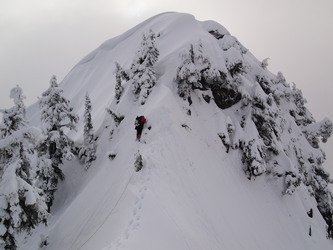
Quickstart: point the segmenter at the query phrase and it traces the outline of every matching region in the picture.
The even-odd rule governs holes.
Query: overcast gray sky
[[[25,104],[29,105],[36,101],[38,96],[49,86],[49,79],[54,73],[60,82],[79,60],[106,40],[122,33],[142,21],[161,12],[172,11],[191,13],[199,20],[214,20],[220,23],[260,60],[269,57],[269,69],[274,73],[281,71],[290,83],[294,82],[301,89],[308,102],[307,106],[318,121],[326,116],[333,120],[332,80],[333,36],[333,0],[206,0],[202,1],[186,0],[32,0],[0,0],[0,108],[6,108],[13,105],[9,97],[9,90],[18,83],[23,89],[24,93],[27,97]],[[333,142],[329,142],[324,148],[327,154],[329,168],[333,170]]]

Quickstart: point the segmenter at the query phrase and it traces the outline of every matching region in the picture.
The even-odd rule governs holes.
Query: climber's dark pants
[[[143,129],[144,124],[140,125],[135,128],[137,131],[137,139],[140,139],[141,138],[141,134]]]

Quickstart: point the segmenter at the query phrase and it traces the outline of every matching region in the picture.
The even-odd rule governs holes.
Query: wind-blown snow
[[[174,81],[180,53],[187,50],[190,43],[201,41],[213,65],[226,72],[227,65],[219,65],[222,59],[231,64],[240,60],[238,52],[231,50],[230,55],[221,52],[237,45],[240,50],[246,50],[224,27],[212,21],[200,22],[190,15],[175,13],[166,13],[153,17],[122,35],[107,41],[77,64],[60,85],[80,118],[84,116],[84,95],[88,92],[92,103],[92,120],[98,138],[96,158],[87,172],[78,161],[65,162],[63,169],[66,179],[59,187],[47,228],[42,225],[34,230],[32,235],[19,249],[37,249],[41,240],[48,236],[48,250],[71,249],[167,250],[238,249],[272,250],[289,249],[332,249],[332,242],[326,238],[325,223],[317,208],[315,199],[309,195],[305,187],[301,186],[293,195],[282,195],[283,185],[280,179],[262,175],[254,181],[246,179],[238,150],[227,153],[217,134],[228,124],[239,127],[234,115],[238,107],[222,110],[213,102],[208,103],[203,100],[200,90],[195,90],[192,96],[191,116],[186,114],[188,106],[178,95]],[[113,73],[116,61],[125,69],[129,70],[143,33],[151,29],[158,35],[157,46],[161,56],[156,64],[157,82],[144,106],[135,101],[128,84],[124,85],[125,91],[118,105],[114,99],[115,77]],[[141,142],[135,141],[134,121],[137,115],[144,115],[148,120]],[[76,133],[70,131],[70,136],[77,142],[83,142],[83,117]],[[117,127],[105,108],[111,108],[114,112],[126,116]],[[143,169],[137,173],[134,168],[135,154],[139,151],[143,158]],[[212,28],[229,37],[222,44],[209,33]],[[250,65],[260,63],[248,52],[246,62]],[[311,208],[315,212],[312,219],[306,214]],[[280,160],[290,165],[289,158],[281,156]],[[36,107],[31,107],[29,114],[35,113]],[[251,136],[240,133],[234,136],[242,137]],[[108,157],[110,153],[117,156],[112,160]],[[313,233],[309,237],[309,227]],[[37,122],[37,114],[33,118]]]

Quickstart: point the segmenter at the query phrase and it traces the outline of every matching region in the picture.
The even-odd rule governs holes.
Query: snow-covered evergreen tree
[[[325,143],[332,133],[333,129],[333,123],[327,118],[326,118],[320,122],[314,123],[312,123],[301,128],[311,146],[315,148],[319,148],[319,139],[321,136],[321,141]]]
[[[96,158],[96,146],[94,132],[92,123],[91,110],[92,110],[91,101],[89,97],[88,92],[85,97],[85,102],[84,123],[84,133],[83,137],[84,139],[84,143],[80,150],[79,155],[80,160],[85,164],[86,169],[87,169],[91,166],[91,162],[95,160]]]
[[[319,141],[326,142],[333,131],[333,123],[327,118],[320,122],[316,122],[312,115],[305,106],[306,101],[303,97],[302,93],[294,84],[291,88],[281,73],[274,77],[269,76],[267,72],[262,71],[261,75],[257,75],[257,85],[253,86],[253,91],[251,96],[243,94],[243,110],[251,110],[251,121],[246,121],[245,124],[253,122],[258,132],[258,137],[255,141],[256,146],[253,149],[253,144],[243,143],[242,149],[243,153],[243,162],[250,170],[262,169],[258,173],[262,173],[268,170],[275,175],[284,178],[284,194],[292,195],[301,185],[305,185],[316,200],[318,204],[318,208],[327,224],[328,237],[333,237],[333,195],[329,188],[329,184],[333,182],[329,175],[323,168],[323,163],[325,159],[325,155],[319,147]],[[282,165],[279,161],[279,153],[290,159],[296,159],[296,164],[289,160]],[[286,120],[290,122],[286,126]],[[252,106],[248,106],[251,102]],[[254,167],[252,163],[256,163]],[[257,175],[255,171],[253,175]],[[246,124],[244,128],[246,131]]]
[[[313,118],[311,115],[303,105],[304,103],[302,105],[298,104],[297,109],[303,112],[298,113],[295,121],[299,126],[309,144],[309,146],[314,148],[311,151],[303,150],[304,144],[302,145],[298,144],[295,148],[296,154],[298,161],[298,174],[305,185],[309,187],[318,204],[318,208],[327,224],[327,230],[329,238],[333,238],[333,194],[329,187],[329,184],[333,184],[333,181],[330,176],[329,173],[324,170],[322,165],[325,159],[325,155],[319,147],[319,143],[320,137],[324,144],[333,132],[333,123],[327,118],[320,122],[311,122]],[[299,100],[303,99],[299,91],[294,89],[296,91]]]
[[[252,119],[256,127],[262,141],[264,145],[267,149],[264,151],[268,150],[278,155],[278,150],[276,146],[279,135],[278,130],[276,127],[276,121],[278,117],[277,107],[274,104],[271,96],[266,94],[258,84],[254,88],[254,92],[252,100]]]
[[[64,176],[60,168],[55,168],[52,161],[49,156],[48,152],[47,143],[47,137],[43,137],[45,138],[39,143],[38,150],[38,159],[37,163],[38,165],[36,173],[37,178],[36,179],[36,186],[40,188],[40,189],[44,191],[44,196],[48,211],[50,212],[50,209],[53,203],[54,196],[54,192],[56,191],[59,179],[63,180]]]
[[[41,99],[40,97],[39,103],[41,110],[41,119],[43,127],[46,131],[53,131],[55,130],[60,131],[65,127],[71,130],[76,130],[76,124],[78,121],[78,116],[73,113],[73,109],[70,104],[70,101],[65,98],[63,94],[63,90],[59,87],[57,81],[56,76],[52,76],[50,83],[50,87],[43,93]]]
[[[198,86],[200,78],[201,78],[200,71],[196,66],[195,63],[195,57],[194,53],[193,44],[191,44],[188,53],[185,53],[181,55],[181,59],[182,59],[181,65],[178,69],[177,73],[178,91],[179,96],[183,98],[184,100],[188,100],[190,97],[191,90],[193,86]]]
[[[12,98],[15,104],[14,108],[2,110],[1,111],[3,115],[3,123],[1,129],[3,136],[4,136],[8,135],[22,127],[28,124],[25,118],[25,106],[23,102],[25,98],[25,96],[23,96],[23,92],[21,88],[17,85],[16,88],[13,88],[10,93],[10,98]]]
[[[155,44],[156,40],[156,35],[151,29],[147,34],[143,34],[142,40],[139,48],[136,54],[134,61],[131,66],[131,72],[132,86],[132,90],[135,96],[140,98],[140,102],[142,105],[145,104],[146,100],[156,83],[156,76],[154,66],[158,59],[159,53],[158,49],[157,49]]]
[[[192,89],[198,88],[200,89],[204,87],[204,83],[206,84],[209,80],[218,78],[220,75],[216,69],[212,68],[209,59],[204,55],[203,50],[203,46],[201,42],[196,46],[191,43],[189,51],[185,52],[180,55],[181,59],[181,63],[177,70],[176,80],[178,84],[178,92],[179,96],[186,100],[191,104],[191,100],[190,95]]]
[[[115,98],[117,99],[118,103],[119,101],[124,89],[122,85],[122,81],[124,80],[127,81],[129,80],[129,76],[127,74],[119,64],[117,61],[115,64],[116,68],[114,72],[116,80],[115,91]]]
[[[56,189],[58,181],[64,178],[62,171],[58,166],[62,163],[64,158],[68,159],[72,159],[73,155],[72,151],[73,143],[70,138],[67,137],[64,131],[65,128],[72,130],[76,129],[75,125],[78,121],[78,116],[73,111],[73,109],[70,105],[70,101],[65,98],[63,94],[63,90],[58,86],[56,77],[54,75],[50,81],[50,87],[42,95],[39,101],[39,105],[41,110],[41,120],[44,132],[48,138],[40,146],[40,155],[47,158],[41,162],[46,169],[40,171],[40,179],[42,183],[41,187],[47,188],[43,190],[48,194],[48,206],[52,206],[53,195]],[[46,159],[50,159],[52,164],[49,167],[49,163]]]
[[[43,193],[35,184],[35,180],[37,172],[37,157],[36,146],[42,138],[42,134],[40,129],[33,127],[29,127],[25,117],[25,108],[23,101],[22,89],[18,86],[11,91],[10,97],[14,99],[15,106],[10,109],[2,111],[3,115],[3,122],[1,125],[0,151],[1,155],[0,168],[0,248],[5,249],[16,249],[17,234],[22,231],[29,231],[41,222],[46,223],[48,212]]]
[[[315,122],[315,120],[310,112],[306,109],[305,105],[307,101],[306,100],[303,96],[302,91],[298,89],[297,89],[295,84],[293,84],[291,94],[291,100],[293,104],[294,108],[290,110],[290,114],[294,117],[296,123],[300,126],[305,126],[314,122]]]

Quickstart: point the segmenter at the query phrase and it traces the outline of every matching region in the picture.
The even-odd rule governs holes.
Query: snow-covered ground
[[[283,195],[283,180],[266,173],[249,181],[244,172],[239,149],[227,151],[218,135],[230,121],[236,125],[240,110],[239,103],[223,111],[212,101],[208,103],[203,99],[201,90],[193,90],[191,107],[177,95],[177,86],[174,82],[180,53],[187,49],[190,43],[202,43],[214,66],[225,69],[226,54],[220,49],[234,46],[241,50],[245,49],[221,26],[213,22],[198,22],[191,15],[175,13],[164,13],[146,21],[120,36],[105,42],[78,63],[60,85],[81,118],[84,111],[84,96],[88,92],[92,102],[93,123],[98,140],[97,159],[87,171],[77,160],[67,162],[62,166],[66,179],[60,184],[47,228],[42,225],[34,230],[29,238],[22,240],[19,249],[37,250],[42,238],[48,237],[48,250],[71,249],[168,250],[237,249],[270,250],[291,249],[333,249],[332,241],[326,238],[326,224],[317,208],[317,203],[302,184],[293,195]],[[115,73],[115,60],[125,69],[129,69],[143,34],[150,29],[158,35],[157,44],[160,54],[156,67],[157,83],[144,106],[134,99],[129,82],[124,85],[125,91],[118,105],[114,99]],[[134,120],[137,115],[144,115],[148,120],[140,143],[135,140]],[[214,27],[230,38],[222,45],[207,31],[207,27]],[[82,142],[83,124],[81,119],[77,132],[70,132],[70,136],[78,143]],[[126,117],[117,127],[105,108]],[[244,56],[248,67],[255,69],[259,63],[248,51]],[[134,168],[135,156],[138,151],[143,157],[143,169],[137,173]],[[38,124],[37,105],[30,107],[29,114],[33,123]],[[244,80],[246,90],[253,90],[250,77]],[[237,132],[241,127],[235,125],[237,136],[250,137],[246,132]],[[226,61],[238,60],[238,54],[233,53]],[[313,208],[313,219],[306,213]],[[117,155],[114,159],[109,159],[109,154]],[[189,108],[192,115],[187,114]]]

